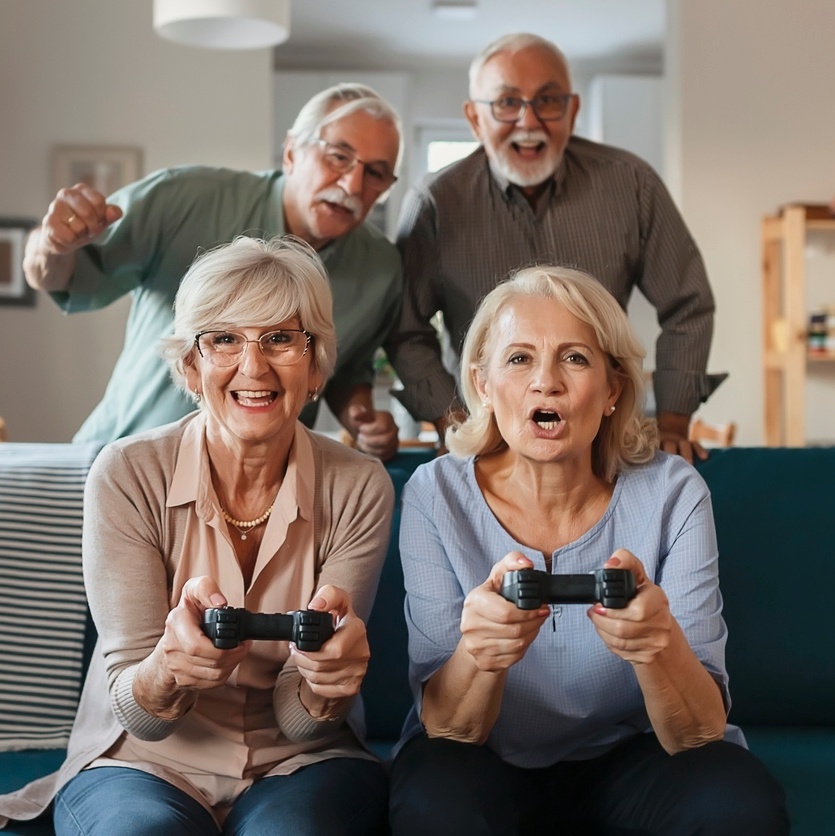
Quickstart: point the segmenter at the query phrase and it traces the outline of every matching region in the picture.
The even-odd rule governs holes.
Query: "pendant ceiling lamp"
[[[439,17],[451,20],[469,20],[475,18],[478,10],[476,0],[433,0],[432,5],[433,12]]]
[[[290,32],[290,0],[153,0],[153,24],[157,33],[167,39],[193,46],[220,49],[254,49],[274,46],[287,40]]]

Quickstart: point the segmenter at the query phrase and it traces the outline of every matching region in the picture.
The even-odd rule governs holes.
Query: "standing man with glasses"
[[[724,378],[705,374],[713,327],[714,302],[699,251],[661,181],[651,167],[630,153],[572,136],[579,105],[565,57],[554,44],[533,34],[512,34],[487,46],[470,66],[470,97],[463,110],[481,147],[465,159],[433,174],[407,195],[402,207],[398,237],[404,272],[404,303],[399,331],[385,348],[405,388],[398,396],[414,418],[434,422],[442,438],[451,413],[460,408],[453,374],[460,345],[479,301],[514,270],[539,263],[574,267],[596,276],[625,308],[636,286],[656,309],[662,330],[656,346],[654,385],[661,448],[692,460],[706,455],[700,446],[687,441],[690,416]],[[433,319],[438,310],[442,313],[446,347],[454,355],[443,358]]]
[[[397,451],[397,427],[390,413],[374,410],[372,398],[373,356],[397,322],[402,294],[401,262],[396,249],[376,227],[364,222],[371,210],[395,182],[402,153],[400,119],[391,106],[372,89],[360,84],[341,84],[318,93],[301,110],[285,141],[282,170],[256,173],[201,167],[183,167],[156,172],[107,198],[84,183],[59,191],[43,220],[27,241],[24,269],[29,285],[50,294],[66,313],[99,309],[130,292],[133,296],[123,349],[103,398],[73,440],[105,442],[184,417],[194,407],[173,384],[156,346],[171,330],[174,298],[182,277],[198,253],[229,242],[239,235],[266,238],[289,233],[309,243],[320,255],[331,279],[338,344],[337,368],[321,394],[362,451],[387,460]],[[315,419],[319,392],[300,417],[310,427]],[[261,343],[265,355],[279,348]],[[228,335],[233,346],[238,335]]]

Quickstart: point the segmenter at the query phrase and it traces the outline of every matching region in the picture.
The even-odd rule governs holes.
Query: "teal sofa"
[[[835,833],[835,659],[827,637],[831,624],[829,593],[835,589],[835,563],[831,538],[835,530],[835,448],[799,449],[738,448],[715,452],[698,468],[711,489],[719,541],[721,582],[729,631],[727,657],[733,703],[730,719],[742,727],[753,750],[785,786],[794,836],[824,836]],[[397,545],[398,511],[377,599],[368,627],[373,655],[363,689],[370,745],[384,757],[397,738],[411,699],[407,681],[406,630],[402,612],[403,584]],[[0,752],[0,792],[8,791],[58,767],[64,754],[59,750]],[[416,466],[429,458],[430,451],[403,451],[387,466],[398,494]],[[53,833],[48,821],[12,825],[3,833],[36,836]],[[2,501],[0,495],[0,567],[4,551]],[[85,653],[89,653],[93,626],[88,624]],[[0,483],[4,466],[2,448],[22,445],[0,445]]]
[[[793,836],[828,836],[835,833],[835,653],[828,637],[833,627],[830,593],[835,592],[835,448],[733,448],[712,454],[699,468],[711,491],[720,555],[720,585],[724,600],[724,614],[729,633],[726,656],[732,702],[730,719],[744,730],[750,749],[761,758],[786,789]]]

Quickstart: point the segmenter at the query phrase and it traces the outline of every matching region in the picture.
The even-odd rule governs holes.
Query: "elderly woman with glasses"
[[[414,708],[392,769],[392,827],[396,836],[436,833],[497,834],[779,834],[788,832],[781,788],[747,750],[740,730],[725,723],[729,700],[713,518],[706,484],[682,457],[659,452],[655,427],[643,417],[642,351],[619,304],[595,278],[576,271],[544,266],[524,270],[486,295],[468,331],[462,351],[461,388],[469,414],[446,432],[449,454],[419,468],[404,489],[401,534]]]
[[[55,824],[58,834],[277,834],[310,833],[373,834],[385,826],[387,785],[383,767],[361,746],[357,698],[370,655],[365,629],[388,540],[393,501],[392,484],[380,462],[306,429],[297,419],[305,404],[316,398],[334,365],[336,344],[327,275],[314,250],[294,239],[240,239],[201,256],[186,274],[176,298],[173,335],[162,346],[176,380],[199,402],[199,409],[178,422],[112,443],[102,451],[90,474],[87,488],[83,553],[85,581],[100,641],[84,690],[65,765],[49,786],[55,791]],[[280,639],[259,639],[259,630],[280,620],[248,614],[282,614],[312,609],[318,643],[303,625]],[[214,640],[224,630],[232,634],[225,647]]]

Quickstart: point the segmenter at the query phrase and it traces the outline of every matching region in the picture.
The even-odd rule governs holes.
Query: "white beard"
[[[540,185],[553,176],[562,160],[562,153],[557,153],[547,143],[547,136],[541,131],[518,131],[513,132],[502,144],[500,148],[487,151],[491,161],[501,176],[514,185],[525,188]],[[546,156],[535,161],[527,162],[517,159],[511,147],[513,143],[522,143],[527,142],[546,142]]]

